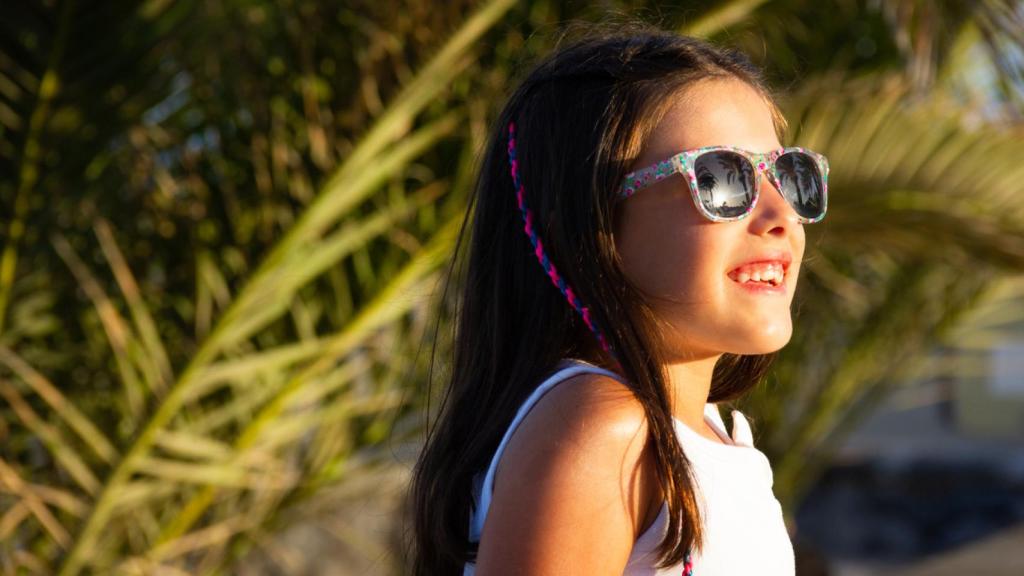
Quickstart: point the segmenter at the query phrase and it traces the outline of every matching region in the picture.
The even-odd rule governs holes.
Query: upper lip
[[[788,270],[792,261],[792,257],[790,253],[782,251],[768,251],[760,254],[735,266],[730,270],[729,275],[732,276],[736,274],[738,270],[746,266],[761,263],[772,263],[781,264],[784,275],[788,273]]]

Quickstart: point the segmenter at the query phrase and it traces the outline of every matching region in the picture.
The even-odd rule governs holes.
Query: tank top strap
[[[731,436],[735,444],[754,448],[754,443],[752,431],[749,422],[744,414],[738,410],[731,410],[732,420],[732,427]]]
[[[579,374],[588,373],[597,373],[622,381],[622,377],[613,372],[579,360],[566,360],[558,365],[562,366],[545,379],[528,397],[522,404],[505,433],[483,477],[477,476],[474,483],[474,495],[477,505],[472,515],[469,536],[470,542],[478,542],[480,538],[491,500],[496,469],[504,450],[515,430],[536,403],[557,384]]]
[[[720,412],[718,404],[708,402],[705,406],[705,416],[710,419],[717,430],[720,436],[724,435],[731,439],[732,444],[750,447],[754,447],[752,431],[748,420],[744,414],[740,411],[735,409],[731,410],[732,422],[731,433],[726,431],[727,429]]]

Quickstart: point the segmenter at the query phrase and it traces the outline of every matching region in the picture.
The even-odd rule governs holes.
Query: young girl
[[[773,356],[792,336],[790,307],[805,246],[804,226],[825,216],[827,161],[810,150],[780,146],[785,123],[752,63],[740,55],[691,38],[640,27],[612,34],[593,34],[550,55],[532,70],[506,104],[492,132],[475,189],[469,256],[461,295],[451,379],[438,422],[429,437],[412,479],[415,574],[690,574],[703,575],[794,574],[793,550],[773,488],[770,463],[754,445],[745,415],[734,409],[728,433],[716,405],[740,397],[763,380]]]

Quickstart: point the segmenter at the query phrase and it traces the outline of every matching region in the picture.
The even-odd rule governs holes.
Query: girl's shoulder
[[[571,442],[580,446],[610,442],[625,449],[646,437],[646,416],[642,406],[627,385],[610,373],[593,365],[578,362],[564,365],[538,387],[540,398],[534,398],[531,406],[510,439],[510,444],[535,444],[524,440],[536,439],[542,444]]]
[[[520,425],[523,438],[532,433],[541,432],[541,437],[577,443],[581,446],[609,442],[624,449],[647,437],[647,422],[643,407],[626,385],[610,376],[588,372],[573,375],[560,382],[540,398]]]
[[[577,363],[567,365],[542,384],[543,396],[536,400],[530,412],[545,413],[555,412],[565,415],[570,415],[589,420],[591,424],[607,428],[609,432],[620,431],[620,426],[627,424],[644,425],[645,419],[643,407],[626,384],[607,371],[588,364]]]
[[[597,513],[606,518],[609,513],[620,520],[626,554],[636,537],[644,531],[660,510],[661,497],[655,473],[653,452],[648,444],[647,422],[643,407],[624,383],[610,375],[588,370],[562,377],[538,398],[514,431],[498,464],[494,481],[495,494],[502,492],[509,502],[520,502],[540,498],[531,504],[546,514],[564,514],[568,519],[577,513],[581,519]]]

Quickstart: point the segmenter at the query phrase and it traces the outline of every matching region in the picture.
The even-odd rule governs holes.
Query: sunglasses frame
[[[821,176],[823,209],[821,215],[812,219],[797,214],[800,223],[812,223],[820,221],[824,217],[827,210],[829,162],[824,155],[802,147],[782,147],[762,154],[730,146],[710,146],[682,151],[665,160],[627,174],[616,196],[616,201],[621,201],[641,190],[678,173],[686,176],[692,199],[699,212],[706,218],[715,222],[727,222],[741,220],[750,214],[755,208],[760,197],[762,174],[766,174],[769,180],[790,207],[793,207],[782,191],[775,165],[776,160],[787,153],[799,152],[805,154],[814,160]],[[699,197],[695,168],[696,160],[705,154],[721,151],[735,153],[747,159],[754,169],[754,198],[747,210],[738,216],[730,217],[721,217],[708,212]]]

